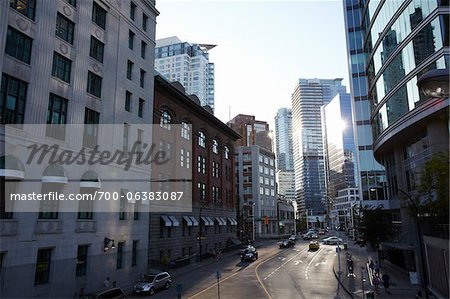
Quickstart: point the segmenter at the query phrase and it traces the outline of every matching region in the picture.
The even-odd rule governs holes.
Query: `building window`
[[[32,39],[26,35],[18,31],[13,28],[8,26],[5,53],[30,65],[31,52],[32,46]]]
[[[147,44],[143,41],[141,41],[141,56],[144,60],[146,56],[146,50]]]
[[[132,80],[132,72],[134,63],[132,61],[128,60],[127,63],[127,79]]]
[[[94,200],[82,200],[79,202],[78,219],[93,219],[94,204]],[[94,196],[96,190],[95,188],[91,188],[81,187],[80,190],[80,194],[90,194]]]
[[[125,110],[129,112],[131,112],[131,101],[132,93],[128,91],[126,91],[125,104]]]
[[[65,127],[61,125],[66,125],[66,123],[68,100],[50,93],[47,117],[47,124],[56,126],[46,126],[46,135],[57,139],[64,140],[65,138]]]
[[[88,72],[87,92],[93,95],[99,98],[101,97],[102,79],[103,78],[99,76],[89,71]]]
[[[142,24],[142,28],[144,31],[148,31],[147,30],[148,16],[147,15],[143,13]]]
[[[14,9],[25,16],[31,19],[32,20],[34,20],[35,12],[35,0],[10,0],[10,7]]]
[[[55,34],[59,37],[68,42],[73,45],[74,35],[74,28],[75,24],[70,20],[62,15],[62,14],[58,13],[57,16]]]
[[[118,243],[117,252],[116,269],[120,269],[122,268],[123,256],[123,252],[124,242],[120,242]]]
[[[86,274],[87,265],[88,249],[88,245],[79,245],[78,247],[76,265],[76,276],[85,276]]]
[[[95,37],[91,36],[90,47],[90,57],[91,57],[102,63],[103,63],[104,49],[104,43],[103,43],[97,39]]]
[[[128,45],[129,49],[133,50],[134,45],[134,41],[135,33],[130,30],[129,29],[129,34]]]
[[[53,76],[58,78],[68,83],[70,83],[71,71],[71,60],[55,52],[54,53],[53,59],[52,76]]]
[[[206,137],[204,133],[200,131],[199,134],[198,141],[198,145],[201,147],[205,148],[206,144]]]
[[[76,0],[66,0],[71,6],[76,7]]]
[[[143,88],[144,88],[145,82],[145,77],[146,73],[145,71],[141,69],[140,72],[140,87]]]
[[[139,220],[139,213],[141,201],[139,200],[135,200],[134,208],[133,219],[134,220]],[[138,132],[139,134],[139,131]]]
[[[168,112],[164,110],[163,112],[162,110],[160,121],[160,125],[161,127],[166,129],[169,130],[171,129],[171,125],[172,118]]]
[[[121,189],[120,193],[121,199],[120,197],[119,210],[119,220],[125,220],[126,218],[126,214],[127,196],[127,191],[123,189]]]
[[[58,212],[59,202],[56,200],[42,200],[39,204],[39,211],[38,218],[41,219],[58,219]],[[50,194],[50,192],[63,192],[61,184],[47,183],[43,183],[41,187],[41,193],[44,194]]]
[[[142,118],[143,117],[143,113],[144,109],[145,100],[141,98],[139,98],[138,109],[138,116]]]
[[[204,183],[198,183],[198,187],[199,199],[201,200],[205,200],[206,198],[206,187]]]
[[[132,247],[132,253],[131,266],[136,266],[137,264],[137,253],[139,240],[133,240]]]
[[[128,123],[124,123],[123,140],[123,151],[125,156],[129,155],[128,154],[128,150],[129,136],[129,129],[130,125]]]
[[[225,159],[229,159],[230,151],[228,147],[226,145],[224,148],[224,155]]]
[[[190,140],[190,127],[188,123],[184,122],[182,122],[181,125],[181,137],[187,140]]]
[[[28,84],[27,83],[5,74],[3,74],[2,77],[0,99],[0,112],[1,124],[11,124],[22,125],[24,120],[25,105],[26,101],[27,88]]]
[[[218,146],[219,148],[217,140],[213,140],[212,147],[212,149],[213,153],[218,154]]]
[[[94,148],[97,144],[98,133],[98,129],[100,113],[97,112],[93,110],[86,108],[85,109],[84,129],[83,142],[83,146]]]
[[[132,1],[130,4],[130,16],[131,20],[133,20],[134,22],[135,18],[136,6]]]
[[[49,282],[50,271],[51,253],[52,249],[51,248],[48,248],[44,249],[39,249],[37,255],[36,267],[35,276],[35,282],[34,280],[35,285],[47,283]]]
[[[99,5],[95,2],[93,3],[92,20],[92,21],[102,28],[103,29],[107,28],[106,27],[106,10],[104,9]]]

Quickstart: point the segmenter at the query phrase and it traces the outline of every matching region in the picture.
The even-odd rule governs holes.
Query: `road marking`
[[[303,261],[299,260],[297,261],[295,261],[294,265],[296,265],[296,266],[301,263],[303,263]]]
[[[308,264],[305,270],[305,277],[308,281],[308,274],[309,268],[314,260],[322,250],[322,248],[320,248],[315,254],[314,256]]]
[[[269,299],[273,299],[272,298],[270,294],[261,280],[258,274],[258,268],[265,263],[272,259],[276,257],[276,255],[275,255],[263,261],[259,264],[256,266],[255,271],[256,277],[258,281],[263,288]],[[284,265],[292,260],[298,255],[303,252],[306,252],[307,248],[305,248],[305,249],[301,251],[299,249],[298,252],[294,256],[282,264],[283,265],[279,267],[273,272],[275,272]],[[266,277],[263,280],[267,279],[271,274]]]

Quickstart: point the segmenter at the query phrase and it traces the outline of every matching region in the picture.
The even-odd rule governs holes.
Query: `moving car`
[[[255,247],[251,246],[248,246],[245,250],[241,255],[241,261],[253,261],[258,259],[258,254]]]
[[[317,239],[318,237],[317,233],[313,231],[308,231],[308,232],[302,235],[303,240],[306,240]]]
[[[150,273],[146,274],[138,281],[134,287],[134,292],[137,294],[145,293],[151,295],[152,295],[159,289],[169,289],[172,282],[171,276],[166,272],[161,272],[159,273]]]
[[[121,288],[117,287],[115,288],[110,289],[103,291],[102,291],[99,293],[90,293],[83,296],[83,298],[88,299],[106,298],[119,299],[125,298],[125,294],[123,290]]]
[[[339,241],[339,244],[342,244],[342,239],[340,238],[334,237],[336,236],[333,236],[326,238],[322,240],[324,244],[332,245],[332,244],[336,245]]]
[[[316,241],[310,241],[309,248],[309,250],[318,250],[320,248],[320,244]]]
[[[295,242],[289,239],[287,240],[285,240],[281,242],[280,241],[279,248],[286,248],[293,247],[295,244]]]

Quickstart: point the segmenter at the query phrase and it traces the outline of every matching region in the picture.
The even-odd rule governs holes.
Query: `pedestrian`
[[[374,275],[372,281],[372,282],[374,286],[375,292],[378,293],[378,289],[381,281],[380,280],[379,275],[375,274]]]
[[[383,285],[386,293],[390,293],[389,287],[390,285],[390,276],[386,273],[385,272],[382,276]]]
[[[110,279],[111,278],[107,277],[106,278],[103,283],[103,285],[105,288],[109,287]]]
[[[375,269],[375,273],[378,277],[379,276],[379,272],[380,268],[379,269],[379,264],[376,260],[374,267],[375,268],[374,271]]]

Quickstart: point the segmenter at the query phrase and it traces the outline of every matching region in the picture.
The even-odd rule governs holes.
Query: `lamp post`
[[[209,201],[205,201],[200,208],[199,213],[199,232],[197,237],[198,243],[199,256],[198,257],[199,262],[201,261],[201,257],[202,239],[204,238],[202,234],[202,230],[201,219],[202,211],[205,206],[209,204]]]

